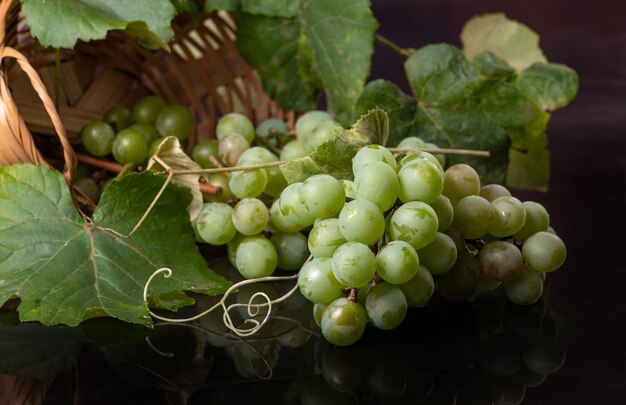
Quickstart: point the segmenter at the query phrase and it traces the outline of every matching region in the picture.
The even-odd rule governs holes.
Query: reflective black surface
[[[581,86],[577,100],[554,116],[548,128],[553,168],[549,193],[513,193],[543,203],[550,211],[552,224],[569,247],[565,267],[549,276],[542,302],[524,309],[510,304],[495,292],[471,303],[449,304],[436,299],[428,308],[411,311],[402,327],[392,332],[368,330],[364,339],[352,348],[334,349],[316,336],[319,332],[311,323],[309,304],[298,299],[274,315],[299,321],[282,320],[259,336],[243,341],[225,333],[219,319],[211,318],[195,324],[201,329],[167,325],[159,326],[147,341],[148,331],[109,320],[93,320],[76,329],[40,327],[34,324],[16,324],[14,313],[1,314],[0,336],[0,404],[184,404],[255,403],[287,404],[378,403],[471,404],[624,404],[626,389],[626,240],[624,236],[626,204],[626,4],[620,1],[495,1],[375,0],[372,5],[381,25],[380,33],[404,46],[416,47],[433,42],[459,43],[458,34],[470,15],[498,10],[533,27],[541,36],[541,45],[550,60],[567,64],[580,72]],[[372,77],[384,77],[403,84],[401,62],[389,50],[376,48]],[[274,336],[294,326],[298,328],[279,339]]]

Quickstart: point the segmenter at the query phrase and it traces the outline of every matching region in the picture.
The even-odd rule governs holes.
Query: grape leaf
[[[389,134],[389,119],[387,113],[382,109],[378,107],[375,107],[359,118],[348,131],[356,137],[360,137],[367,143],[372,144],[385,145]]]
[[[302,0],[297,14],[290,18],[279,18],[240,12],[237,17],[238,30],[237,45],[242,55],[260,74],[265,91],[283,106],[298,110],[314,109],[317,101],[317,90],[325,90],[330,108],[339,122],[346,123],[350,120],[354,103],[361,92],[368,74],[373,47],[373,36],[378,24],[372,14],[367,0]]]
[[[76,210],[69,190],[61,174],[41,166],[24,164],[0,168],[0,285],[0,304],[15,296],[20,298],[19,314],[22,321],[39,321],[45,325],[59,324],[76,325],[86,319],[105,315],[148,326],[152,323],[142,296],[144,283],[157,268],[168,267],[174,271],[171,278],[156,277],[150,291],[158,304],[174,310],[181,301],[170,302],[166,295],[182,290],[214,294],[223,292],[231,283],[211,271],[198,251],[185,207],[190,203],[190,194],[186,189],[169,185],[142,226],[129,239],[120,235],[127,234],[139,220],[164,182],[163,178],[148,172],[130,174],[109,183],[91,220],[87,222]]]
[[[204,7],[205,11],[209,12],[217,10],[236,11],[240,8],[241,0],[205,0]]]
[[[174,34],[169,24],[177,11],[169,0],[58,0],[54,1],[40,0],[22,0],[22,8],[31,33],[43,45],[58,48],[73,48],[78,40],[88,41],[104,38],[109,30],[126,30],[128,35],[148,47],[166,47]]]
[[[486,51],[490,51],[505,61],[512,67],[519,71],[523,70],[537,62],[545,63],[547,60],[539,46],[539,37],[535,32],[525,25],[509,19],[502,13],[494,13],[474,17],[467,22],[462,30],[461,37],[464,52],[470,60],[475,56]]]
[[[552,111],[566,106],[574,99],[577,93],[579,84],[579,78],[575,71],[568,67],[560,64],[548,63],[547,64],[537,63],[522,72],[517,81],[518,87],[544,111]]]
[[[159,145],[154,155],[160,159],[173,170],[201,170],[202,168],[183,151],[177,137],[171,136],[165,138]],[[192,222],[203,208],[203,197],[199,185],[200,174],[173,175],[172,182],[180,186],[188,188],[192,195],[192,199],[187,209]],[[156,174],[167,174],[166,169],[152,157],[151,157],[146,168]]]

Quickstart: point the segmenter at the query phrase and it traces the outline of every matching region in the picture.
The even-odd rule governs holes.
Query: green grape
[[[359,150],[353,159],[352,166],[353,173],[356,177],[361,168],[367,163],[375,161],[381,161],[391,166],[394,171],[397,171],[398,165],[393,155],[389,150],[382,146],[374,144],[370,144],[363,147]]]
[[[229,183],[230,190],[236,197],[241,199],[246,198],[253,198],[262,194],[267,184],[267,175],[265,169],[255,169],[253,170],[244,170],[231,173]]]
[[[118,132],[130,126],[132,122],[132,118],[130,110],[128,108],[120,106],[114,106],[105,111],[103,118],[103,121],[107,123],[117,132]]]
[[[414,161],[415,160],[424,160],[429,161],[440,169],[442,176],[444,171],[443,167],[437,158],[433,155],[427,152],[421,151],[417,151],[409,153],[401,159],[399,163],[399,167],[401,168]]]
[[[277,198],[272,204],[270,211],[270,220],[273,225],[279,230],[283,232],[293,233],[298,231],[304,227],[298,224],[291,221],[288,217],[284,216],[280,210],[279,201]]]
[[[82,178],[77,178],[74,182],[74,187],[80,191],[84,195],[89,198],[92,202],[97,203],[100,197],[100,188],[96,182],[90,177],[84,177]]]
[[[151,95],[153,96],[146,96],[136,103],[132,111],[132,117],[135,122],[153,124],[156,120],[160,112],[167,106],[167,102],[162,97]]]
[[[124,129],[118,133],[113,142],[112,149],[113,156],[118,163],[125,164],[139,164],[145,161],[148,156],[148,145],[145,137],[137,131],[132,129]]]
[[[433,277],[431,273],[424,265],[420,264],[415,275],[408,281],[399,285],[405,296],[409,307],[418,308],[423,307],[429,301],[433,294],[435,286]]]
[[[97,121],[89,124],[82,130],[81,137],[83,144],[88,153],[97,157],[102,157],[108,155],[112,150],[112,146],[115,138],[115,134],[112,127],[108,124],[104,122]]]
[[[518,242],[524,242],[524,240],[533,234],[542,231],[546,231],[549,226],[549,215],[546,209],[539,203],[532,201],[524,201],[522,204],[526,212],[526,220],[524,225],[513,237]]]
[[[418,255],[414,248],[406,242],[402,241],[391,241],[378,251],[376,258],[376,268],[379,276],[384,280],[392,284],[402,284],[407,282],[414,277],[418,270],[419,266],[419,260]]]
[[[287,186],[288,184],[279,166],[265,169],[267,173],[267,178],[268,178],[264,193],[272,197],[278,197]]]
[[[293,140],[284,145],[281,151],[280,156],[280,160],[291,160],[307,156],[311,151],[310,146],[303,142],[298,140]]]
[[[545,231],[541,231],[534,234],[526,239],[522,246],[522,251],[523,257],[528,266],[534,270],[540,272],[551,272],[561,267],[565,260],[566,256],[566,247],[562,240],[556,235]]]
[[[341,127],[338,123],[334,121],[329,121],[321,122],[318,126],[315,131],[310,134],[306,141],[310,147],[314,149],[315,147],[336,136],[337,132]]]
[[[333,117],[328,113],[324,111],[314,110],[315,111],[310,111],[304,114],[297,119],[295,125],[295,130],[298,140],[303,142],[309,144],[309,139],[318,129],[324,122],[333,122]]]
[[[237,232],[232,220],[233,208],[224,203],[216,202],[218,203],[205,203],[195,222],[195,226],[199,236],[205,242],[214,245],[224,245],[233,239]]]
[[[368,245],[373,245],[384,235],[385,229],[385,220],[382,212],[375,204],[370,201],[362,199],[356,199],[344,205],[339,215],[339,228],[341,233],[347,241],[358,242]]]
[[[236,233],[236,234],[227,244],[227,256],[230,263],[235,269],[237,268],[236,259],[236,252],[239,245],[247,236]]]
[[[434,201],[429,204],[432,207],[436,214],[438,219],[438,227],[437,231],[442,232],[448,229],[452,225],[454,214],[454,210],[450,201],[447,197],[443,195],[439,195]]]
[[[136,123],[128,127],[135,130],[143,134],[146,138],[148,145],[150,145],[158,139],[160,139],[159,133],[153,125],[145,123]]]
[[[444,187],[442,194],[449,198],[454,208],[458,202],[463,198],[472,195],[478,195],[480,191],[480,178],[476,171],[471,167],[465,164],[457,164],[448,168],[444,173]]]
[[[267,225],[269,221],[269,213],[267,208],[263,202],[255,198],[243,198],[234,206],[232,214],[232,223],[239,233],[249,236],[261,233]]]
[[[317,325],[321,328],[321,322],[323,314],[328,305],[320,303],[316,303],[313,307],[313,313],[314,319]]]
[[[279,205],[281,213],[288,219],[295,224],[297,224],[303,227],[313,224],[315,219],[307,210],[301,195],[301,190],[303,183],[293,183],[286,187],[281,194],[279,200]]]
[[[440,154],[434,153],[433,154],[433,155],[438,161],[443,171],[443,167],[444,169],[446,165],[446,157],[444,154],[438,153]],[[430,149],[439,149],[439,147],[437,144],[426,142],[426,147]]]
[[[323,174],[319,174],[310,177],[303,182],[300,188],[300,198],[304,203],[305,208],[312,217],[324,219],[337,215],[344,205],[345,201],[345,193],[342,185],[337,179],[329,175]]]
[[[178,104],[169,105],[162,109],[156,119],[155,126],[159,133],[162,137],[173,136],[177,137],[181,142],[187,139],[191,133],[195,124],[195,120],[192,112],[185,106]]]
[[[403,139],[398,143],[397,148],[415,149],[419,149],[426,148],[426,142],[421,139],[421,138],[414,136],[410,136]]]
[[[340,180],[340,181],[344,189],[345,194],[347,199],[356,199],[356,195],[354,182],[350,180],[344,179]]]
[[[149,146],[148,157],[152,157],[153,156],[157,153],[158,149],[158,148],[163,141],[163,138],[159,138],[151,143]]]
[[[315,224],[308,237],[308,246],[309,250],[314,257],[331,257],[337,248],[346,242],[346,241],[339,229],[338,219],[334,218],[331,218],[320,221]]]
[[[370,282],[376,271],[376,257],[369,247],[359,242],[346,242],[335,250],[332,257],[332,270],[335,277],[342,285],[354,288],[359,288],[364,286]]]
[[[278,268],[285,270],[297,270],[301,268],[309,256],[309,252],[307,244],[307,238],[300,232],[289,233],[277,232],[270,237],[270,241],[274,244],[278,255]]]
[[[543,282],[539,273],[530,268],[525,267],[520,273],[510,280],[504,282],[504,286],[506,295],[512,302],[518,305],[531,305],[538,301],[541,297],[543,292]]]
[[[497,237],[503,237],[510,236],[516,233],[524,226],[526,219],[526,212],[522,204],[517,198],[510,196],[503,196],[490,201],[493,207],[496,215],[493,225],[489,231],[490,234]]]
[[[380,329],[389,330],[393,329],[399,326],[405,318],[407,310],[407,301],[405,296],[400,287],[384,282],[374,285],[370,290],[366,300],[365,308],[369,321],[376,327]]]
[[[478,288],[481,291],[485,292],[493,290],[499,287],[502,283],[502,282],[483,275],[480,280]]]
[[[492,205],[485,199],[476,195],[471,195],[460,200],[457,204],[454,209],[453,227],[455,227],[465,239],[476,239],[484,236],[492,229],[495,222],[496,212]]]
[[[427,245],[433,241],[437,232],[438,224],[438,220],[435,211],[427,204],[423,202],[413,201],[404,204],[397,209],[391,217],[389,224],[390,235],[393,240],[401,240],[407,242],[417,250]]]
[[[209,194],[204,194],[205,201],[214,202],[224,202],[229,201],[235,198],[233,194],[230,189],[229,182],[230,178],[228,173],[218,173],[210,175],[207,181],[207,184],[212,186],[219,187],[221,191],[218,195],[214,196]]]
[[[510,191],[503,186],[498,184],[489,184],[481,187],[478,195],[484,198],[490,202],[494,201],[497,198],[505,196],[511,196]]]
[[[218,121],[216,128],[216,136],[218,140],[221,140],[229,135],[236,134],[243,136],[249,145],[254,139],[255,129],[249,118],[242,114],[233,112],[222,116]]]
[[[241,240],[236,250],[236,267],[241,275],[247,279],[266,277],[272,275],[277,266],[278,258],[276,250],[271,242],[264,235],[257,235],[253,236],[248,236]]]
[[[467,252],[463,251],[459,251],[459,255],[456,263],[450,270],[443,275],[436,277],[436,281],[439,292],[444,298],[450,301],[461,301],[469,299],[477,291],[481,278],[481,273],[476,258]]]
[[[373,161],[365,164],[360,170],[354,181],[354,186],[356,198],[368,200],[374,203],[384,212],[391,208],[394,204],[398,196],[399,188],[398,176],[393,168],[383,162]]]
[[[313,303],[318,303],[327,304],[342,296],[343,285],[337,281],[332,271],[332,260],[329,258],[315,258],[301,268],[298,277],[298,286],[303,296]]]
[[[226,166],[235,166],[244,152],[250,147],[246,139],[242,136],[238,134],[231,134],[222,138],[219,142],[218,147],[218,151],[220,159]]]
[[[253,147],[243,151],[237,162],[237,166],[247,165],[269,163],[278,161],[278,157],[274,154],[266,149],[261,147]],[[266,168],[267,178],[267,183],[263,193],[273,197],[279,196],[283,189],[287,186],[287,182],[282,172],[279,167]]]
[[[513,244],[508,242],[495,240],[488,243],[481,249],[477,257],[480,269],[484,275],[494,280],[501,281],[505,281],[513,278],[523,270],[524,264],[522,254],[518,248]]]
[[[252,147],[249,147],[243,150],[237,161],[237,165],[250,164],[257,164],[268,163],[278,161],[278,157],[270,151],[262,147],[256,146]]]
[[[338,346],[348,346],[359,340],[363,334],[365,330],[367,319],[367,315],[363,307],[358,303],[352,302],[345,298],[338,298],[327,306],[322,315],[321,329],[324,336],[331,344]]]
[[[207,139],[196,144],[192,152],[192,157],[195,162],[203,168],[212,168],[216,166],[211,162],[210,157],[213,156],[217,160],[219,160],[219,142],[215,139]]]
[[[263,138],[268,138],[269,143],[274,146],[277,146],[279,142],[275,135],[287,133],[289,131],[289,127],[287,125],[284,121],[277,119],[271,118],[265,120],[258,125],[255,130],[256,135]]]
[[[415,159],[403,166],[398,173],[399,187],[399,197],[402,202],[417,201],[423,201],[429,203],[435,201],[442,191],[444,182],[443,177],[443,173],[440,168],[430,161],[423,159]]]
[[[420,249],[417,253],[422,263],[435,275],[440,275],[450,270],[455,263],[457,258],[457,248],[451,237],[443,233],[437,232],[434,239],[431,243]]]

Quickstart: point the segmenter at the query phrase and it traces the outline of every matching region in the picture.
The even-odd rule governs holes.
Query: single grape
[[[380,161],[389,165],[395,171],[397,171],[397,163],[393,155],[389,150],[382,146],[374,144],[370,144],[363,147],[359,150],[353,159],[352,166],[353,173],[356,177],[361,168],[367,163],[375,161]]]
[[[293,140],[284,145],[281,151],[280,156],[280,160],[291,160],[307,156],[312,151],[309,145],[301,141],[297,140]]]
[[[385,220],[383,214],[378,207],[370,201],[362,199],[356,199],[344,205],[339,215],[339,228],[341,233],[347,241],[359,242],[369,246],[374,244],[384,235],[385,227]]]
[[[468,299],[477,291],[481,277],[481,273],[476,258],[470,254],[464,251],[460,251],[458,257],[457,261],[453,267],[442,276],[436,276],[435,280],[440,294],[446,299],[450,301],[463,301]]]
[[[125,164],[139,164],[145,161],[148,156],[148,145],[146,139],[142,134],[135,130],[127,128],[118,133],[113,142],[112,149],[113,156],[118,163]]]
[[[365,164],[360,170],[354,181],[355,195],[357,199],[365,199],[374,203],[384,212],[391,208],[394,204],[398,196],[399,188],[398,176],[393,168],[384,162],[374,161]]]
[[[497,198],[505,196],[511,196],[510,191],[503,186],[498,184],[489,184],[481,187],[478,195],[484,198],[490,202],[494,201]]]
[[[417,201],[423,201],[429,203],[435,201],[442,191],[444,182],[442,170],[432,162],[424,159],[415,159],[402,167],[398,173],[399,187],[399,197],[402,202]]]
[[[112,150],[112,146],[115,138],[115,134],[112,127],[108,124],[100,121],[96,121],[89,124],[82,130],[81,137],[83,144],[88,153],[97,157],[102,157],[108,155]]]
[[[376,268],[379,276],[384,280],[392,284],[402,284],[407,282],[414,277],[418,270],[419,266],[419,261],[418,254],[412,246],[406,242],[402,241],[391,241],[378,251],[376,258]]]
[[[348,346],[359,340],[365,331],[367,316],[363,307],[356,302],[352,302],[345,298],[339,298],[329,304],[323,312],[321,326],[322,333],[328,342],[337,346]]]
[[[443,195],[439,195],[434,201],[429,204],[432,207],[436,214],[438,219],[438,232],[442,232],[447,230],[452,224],[453,219],[454,215],[454,210],[450,201],[447,197]]]
[[[153,124],[156,120],[160,112],[167,106],[167,102],[162,97],[151,95],[153,96],[146,96],[136,103],[132,111],[132,117],[135,122],[142,123]]]
[[[286,187],[281,194],[279,200],[279,205],[281,213],[288,219],[295,224],[297,224],[303,227],[313,224],[315,219],[312,214],[308,211],[302,198],[301,189],[304,183],[293,183]]]
[[[268,139],[268,141],[272,146],[277,146],[279,142],[276,136],[282,134],[289,132],[289,128],[284,121],[277,119],[271,118],[265,120],[258,125],[255,130],[256,135],[260,137]]]
[[[187,139],[191,133],[195,124],[193,113],[185,106],[178,104],[173,105],[169,105],[162,109],[156,119],[155,126],[159,133],[162,137],[173,136],[177,137],[181,142]]]
[[[438,153],[432,153],[432,154],[438,161],[442,168],[443,169],[445,168],[446,164],[446,157],[444,154]],[[430,149],[439,149],[438,145],[433,143],[427,142],[426,147]]]
[[[370,290],[366,300],[365,308],[369,321],[376,327],[380,329],[389,330],[393,329],[399,326],[405,318],[408,306],[406,298],[400,287],[387,283],[383,282],[375,285]]]
[[[390,235],[393,240],[401,240],[407,242],[417,250],[422,248],[433,241],[437,232],[438,224],[438,220],[435,211],[427,204],[423,202],[413,201],[404,204],[397,209],[392,215],[389,223]]]
[[[531,305],[538,301],[541,297],[543,292],[543,282],[539,273],[527,267],[525,267],[520,273],[510,280],[504,282],[506,296],[514,303],[518,305]]]
[[[219,142],[215,139],[207,139],[196,144],[192,152],[192,157],[195,162],[203,168],[211,168],[215,167],[215,166],[210,159],[211,156],[219,161]]]
[[[244,152],[249,148],[249,144],[245,138],[238,134],[231,134],[222,138],[219,142],[218,149],[220,160],[227,166],[235,166]]]
[[[345,194],[347,199],[356,199],[356,195],[354,182],[350,180],[344,179],[340,180],[340,181],[344,189]]]
[[[101,190],[96,181],[89,177],[85,177],[81,178],[77,178],[74,182],[74,187],[80,191],[84,195],[89,198],[92,202],[96,203],[99,201],[100,195]]]
[[[421,138],[414,136],[410,136],[403,139],[397,144],[397,148],[415,149],[419,149],[426,148],[426,142],[421,139]]]
[[[501,281],[495,280],[491,278],[486,276],[485,277],[484,273],[480,280],[478,288],[480,291],[484,291],[484,292],[493,290],[499,287],[502,283]]]
[[[460,200],[457,204],[454,209],[453,227],[455,227],[465,239],[476,239],[485,236],[494,225],[496,213],[492,205],[485,199],[476,195],[470,195]]]
[[[420,264],[415,275],[408,281],[399,285],[399,286],[404,293],[409,307],[418,308],[423,307],[429,301],[433,294],[435,286],[433,277],[431,273],[424,265]]]
[[[267,177],[267,183],[265,188],[264,193],[272,197],[278,197],[287,186],[288,184],[280,168],[278,167],[272,167],[266,169]]]
[[[321,328],[321,322],[323,314],[328,305],[320,303],[316,303],[313,307],[313,313],[314,319],[317,325]]]
[[[277,266],[278,258],[276,250],[271,242],[264,235],[257,235],[253,236],[248,236],[241,241],[236,251],[236,267],[242,276],[248,279],[266,277],[272,275]]]
[[[249,145],[254,139],[255,129],[249,118],[242,114],[233,112],[222,116],[218,121],[216,128],[216,134],[218,141],[232,134],[238,134],[244,137]]]
[[[198,234],[204,242],[214,245],[224,245],[233,239],[237,232],[232,221],[233,208],[224,203],[216,202],[218,203],[205,203],[195,222],[195,227]]]
[[[438,233],[435,235],[435,239],[429,244],[417,251],[420,261],[435,275],[441,275],[448,271],[455,264],[457,257],[457,247],[451,237],[443,233]]]
[[[320,174],[309,177],[305,180],[300,189],[300,200],[304,202],[305,208],[312,217],[324,219],[332,217],[337,215],[344,205],[345,201],[345,193],[342,185],[337,179],[329,175],[324,174]]]
[[[471,167],[465,164],[457,164],[448,168],[444,173],[444,187],[442,194],[449,198],[454,208],[458,202],[463,198],[472,195],[478,195],[480,191],[480,179],[478,173]]]
[[[437,158],[433,155],[427,152],[423,151],[417,151],[409,153],[401,159],[399,163],[399,167],[401,168],[414,161],[415,160],[426,160],[432,163],[440,169],[442,176],[444,171],[443,167]]]
[[[327,304],[342,296],[343,285],[337,281],[332,271],[332,260],[329,258],[315,258],[301,268],[298,278],[298,286],[303,296],[313,303],[318,303]]]
[[[341,127],[338,123],[334,121],[327,121],[320,123],[314,132],[310,134],[307,140],[308,145],[312,148],[314,148],[328,140],[333,139],[337,135],[338,131]]]
[[[308,246],[309,250],[314,257],[331,257],[337,248],[346,242],[346,241],[339,229],[338,219],[334,218],[331,218],[320,221],[315,224],[308,237]]]
[[[308,144],[311,137],[324,122],[333,122],[333,117],[328,113],[324,111],[314,110],[315,111],[310,111],[304,114],[297,119],[295,125],[295,130],[298,140]]]
[[[488,243],[481,249],[477,257],[480,268],[483,274],[492,279],[498,281],[505,281],[513,278],[523,270],[524,264],[522,254],[518,248],[513,244],[508,242],[495,240]]]
[[[367,245],[357,242],[346,242],[335,250],[332,257],[332,270],[335,277],[342,285],[357,288],[363,287],[371,281],[376,271],[376,258],[374,254]]]
[[[514,239],[518,242],[524,242],[526,238],[527,238],[533,234],[542,231],[546,231],[549,226],[549,215],[546,209],[539,203],[532,201],[524,201],[522,204],[526,212],[526,220],[524,226],[514,235]]]
[[[556,235],[545,231],[541,231],[534,234],[526,239],[522,246],[522,253],[525,261],[529,267],[538,272],[551,272],[561,267],[565,260],[566,256],[566,247],[562,240]]]
[[[269,213],[267,208],[263,202],[255,198],[243,198],[234,206],[232,214],[232,223],[239,233],[249,236],[261,233],[267,225],[269,221]]]
[[[495,219],[489,233],[494,236],[501,237],[511,236],[521,230],[525,223],[526,219],[526,212],[522,204],[517,198],[510,196],[503,196],[495,199],[491,202],[495,212]]]
[[[130,110],[128,108],[121,106],[114,106],[105,111],[103,118],[103,121],[107,123],[117,132],[118,132],[130,126],[132,122],[132,118]]]
[[[230,263],[237,270],[236,257],[236,252],[239,245],[247,236],[236,233],[234,237],[227,243],[227,256]]]
[[[235,198],[230,189],[229,182],[230,178],[228,173],[218,173],[210,175],[207,181],[207,184],[215,187],[219,187],[220,191],[218,195],[214,195],[206,194],[203,195],[205,201],[214,202],[224,202],[229,201]]]
[[[145,123],[136,123],[128,127],[135,130],[143,134],[146,138],[149,146],[158,139],[160,138],[159,134],[155,127],[151,124]]]
[[[262,194],[267,184],[267,175],[265,169],[255,169],[253,170],[244,170],[231,173],[229,183],[230,190],[236,197],[241,199],[246,198],[253,198]]]
[[[164,140],[163,138],[159,138],[151,143],[149,146],[148,157],[150,157],[154,156],[157,152],[160,145]]]
[[[243,150],[237,161],[237,165],[252,164],[257,164],[268,163],[278,161],[278,157],[270,151],[262,147],[256,146],[252,147],[249,147]]]
[[[278,255],[278,268],[285,270],[297,270],[301,268],[309,256],[309,252],[306,237],[300,232],[289,233],[277,232],[270,237],[270,241],[274,244]]]
[[[293,233],[298,231],[304,227],[298,224],[291,221],[288,217],[284,216],[280,210],[279,201],[277,198],[272,204],[270,211],[270,220],[273,225],[279,230],[283,232]]]

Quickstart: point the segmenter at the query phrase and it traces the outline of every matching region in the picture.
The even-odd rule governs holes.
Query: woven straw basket
[[[0,5],[0,57],[2,61],[0,87],[0,166],[26,162],[48,164],[35,141],[58,135],[66,165],[65,176],[70,183],[76,166],[76,155],[71,145],[78,142],[81,129],[90,122],[101,119],[107,109],[115,105],[131,106],[142,97],[148,94],[160,95],[170,103],[178,103],[188,106],[195,115],[197,124],[189,139],[189,150],[200,140],[214,137],[216,119],[221,115],[234,111],[242,112],[256,122],[272,117],[284,119],[293,126],[294,114],[282,109],[270,100],[263,92],[257,75],[241,58],[235,47],[235,27],[230,15],[219,13],[203,14],[199,20],[180,14],[173,23],[175,38],[170,44],[171,52],[146,50],[120,32],[111,32],[104,40],[77,44],[73,50],[61,52],[59,91],[55,92],[55,50],[42,48],[29,34],[19,15],[19,0],[1,0]],[[58,110],[52,100],[57,95]]]

